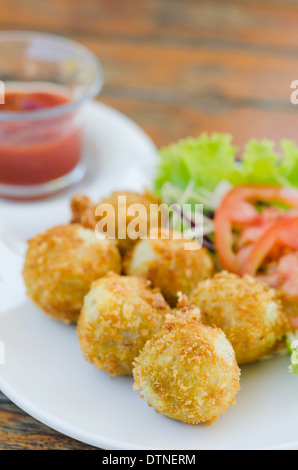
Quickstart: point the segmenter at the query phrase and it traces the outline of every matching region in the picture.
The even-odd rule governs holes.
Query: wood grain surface
[[[251,137],[263,137],[277,139],[288,137],[297,139],[298,108],[290,103],[290,83],[298,78],[298,0],[47,0],[12,0],[0,3],[0,30],[13,29],[46,31],[67,36],[80,42],[91,49],[101,59],[105,72],[105,86],[99,99],[128,115],[144,128],[159,146],[189,135],[196,135],[203,131],[227,131],[232,133],[240,146]],[[60,435],[35,421],[10,403],[4,396],[0,394],[0,449],[82,449],[87,447]]]

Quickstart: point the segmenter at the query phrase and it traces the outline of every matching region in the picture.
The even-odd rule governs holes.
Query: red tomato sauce
[[[80,159],[82,143],[81,128],[77,125],[75,113],[71,112],[59,116],[28,120],[10,121],[0,121],[0,184],[24,185],[41,184],[63,176],[67,174],[76,167]],[[7,92],[5,96],[5,104],[0,105],[0,112],[7,112],[11,115],[15,112],[23,112],[43,110],[68,103],[69,99],[62,95],[51,93],[41,92],[35,93]]]

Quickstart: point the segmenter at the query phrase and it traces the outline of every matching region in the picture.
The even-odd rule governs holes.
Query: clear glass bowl
[[[82,119],[81,106],[99,93],[103,84],[103,72],[99,61],[88,49],[73,41],[55,35],[31,32],[12,32],[0,32],[0,95],[3,90],[7,99],[14,93],[44,93],[63,97],[63,103],[52,107],[15,111],[1,110],[1,98],[0,102],[0,196],[21,199],[44,197],[61,190],[81,180],[85,174],[85,166],[82,157]]]

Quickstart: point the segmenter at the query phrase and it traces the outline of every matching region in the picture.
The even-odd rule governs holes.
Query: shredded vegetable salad
[[[216,250],[213,243],[214,221],[214,215],[222,200],[229,190],[235,185],[254,184],[279,185],[289,187],[298,187],[298,148],[294,142],[286,140],[281,141],[282,156],[275,149],[275,144],[267,140],[258,141],[253,139],[247,143],[243,155],[238,156],[238,148],[232,145],[232,137],[227,134],[219,134],[215,133],[210,136],[205,133],[197,138],[186,138],[160,150],[160,160],[154,185],[155,193],[161,197],[162,201],[174,209],[185,204],[204,204],[204,245],[212,251]],[[187,233],[187,217],[182,215],[186,224],[186,235]],[[194,217],[189,222],[189,226],[193,226]]]
[[[232,142],[232,137],[227,134],[209,134],[204,133],[197,138],[186,138],[160,150],[160,159],[154,184],[155,192],[168,207],[173,215],[178,214],[183,226],[183,233],[187,236],[191,228],[193,233],[197,230],[195,211],[186,211],[181,208],[186,204],[195,209],[197,203],[203,205],[204,246],[216,255],[222,269],[233,270],[227,259],[230,249],[230,259],[233,265],[239,265],[239,270],[235,269],[240,275],[245,273],[245,267],[255,266],[261,269],[255,276],[264,279],[271,287],[284,288],[287,295],[284,301],[294,301],[298,306],[298,298],[296,274],[298,270],[298,259],[296,229],[292,231],[292,238],[282,230],[283,220],[292,219],[285,224],[296,226],[298,222],[298,146],[292,141],[286,140],[280,141],[280,152],[277,151],[273,142],[266,140],[259,141],[252,139],[246,145],[241,155]],[[294,375],[298,375],[298,332],[295,324],[296,332],[289,334],[286,340],[292,359],[290,370]],[[235,197],[232,206],[227,203],[233,188],[240,186],[248,193],[248,198]],[[255,253],[259,253],[263,245],[264,258],[257,264]],[[225,236],[224,241],[219,244],[218,227]],[[265,231],[270,235],[265,251]],[[284,207],[285,201],[290,201],[290,210]],[[277,194],[280,188],[281,196],[273,197],[269,194]],[[259,195],[265,193],[269,196],[259,199]],[[275,237],[274,247],[268,243]],[[230,248],[227,243],[221,250],[220,247],[230,240]],[[225,230],[229,226],[230,234]],[[275,253],[272,260],[272,248]],[[256,191],[254,185],[260,187]],[[242,192],[237,190],[236,195]]]

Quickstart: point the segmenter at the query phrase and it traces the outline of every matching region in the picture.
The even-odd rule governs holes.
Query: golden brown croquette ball
[[[135,381],[134,389],[141,391],[143,398],[158,412],[170,418],[193,424],[214,422],[235,402],[235,398],[239,390],[239,381],[240,373],[232,346],[221,330],[203,325],[200,321],[200,311],[194,306],[185,306],[176,311],[174,315],[167,315],[166,320],[162,328],[152,339],[148,341],[135,362],[133,373]]]
[[[223,330],[234,347],[238,363],[243,364],[257,361],[273,352],[285,334],[288,328],[286,318],[282,310],[280,301],[276,298],[276,292],[257,280],[247,275],[242,278],[234,274],[223,272],[215,275],[214,279],[201,282],[193,293],[190,300],[201,309],[202,323],[210,325],[214,325]]]
[[[133,361],[148,339],[158,331],[170,309],[160,292],[149,287],[148,281],[138,277],[126,277],[112,274],[93,283],[92,288],[85,298],[84,305],[78,324],[78,334],[81,348],[86,359],[92,363],[98,368],[107,371],[110,375],[121,374],[131,374]]]
[[[88,292],[93,281],[103,276],[110,271],[120,272],[121,262],[120,255],[115,242],[107,240],[99,240],[96,236],[94,231],[84,228],[79,224],[56,227],[38,235],[30,241],[26,256],[23,274],[28,296],[47,314],[66,323],[76,322],[83,304],[84,297]]]
[[[118,247],[123,255],[132,248],[139,238],[133,239],[129,237],[127,230],[130,223],[135,217],[139,216],[140,220],[144,220],[145,233],[142,233],[143,236],[149,233],[150,223],[150,211],[158,213],[158,209],[153,206],[161,205],[161,201],[148,191],[143,194],[133,192],[124,191],[120,192],[116,192],[101,201],[97,206],[93,204],[87,196],[77,195],[71,200],[72,218],[72,222],[76,223],[80,223],[88,228],[95,228],[97,223],[103,219],[107,222],[105,228],[108,238],[115,237],[118,241]],[[144,214],[128,215],[129,208],[136,204],[142,205],[144,209]],[[111,205],[114,211],[108,216],[106,210],[106,205]],[[157,219],[157,225],[161,224],[161,217]],[[124,234],[123,240],[119,238],[121,233]],[[138,225],[135,230],[141,230]]]
[[[136,216],[139,216],[140,222],[140,226],[136,226],[136,231],[138,230],[142,232],[142,236],[146,236],[149,232],[150,226],[150,211],[156,211],[155,205],[156,207],[162,202],[149,192],[147,191],[143,194],[131,192],[115,192],[109,197],[103,199],[97,208],[98,212],[101,206],[108,204],[114,207],[115,215],[115,225],[114,227],[119,249],[122,254],[124,254],[131,250],[138,240],[138,238],[134,239],[130,236],[128,229],[129,225]],[[131,216],[128,209],[137,204],[142,206],[143,213],[134,212]],[[143,233],[141,229],[142,220],[145,230]],[[125,234],[125,238],[121,240],[120,233]],[[113,221],[110,221],[111,225],[109,226],[113,227]]]
[[[143,276],[150,280],[154,287],[159,287],[164,296],[172,307],[176,307],[178,292],[189,295],[200,281],[210,278],[214,273],[214,263],[212,258],[208,251],[204,247],[200,248],[198,244],[192,240],[180,239],[173,239],[171,235],[171,239],[149,239],[139,241],[131,253],[128,254],[124,262],[124,270],[129,275],[134,275]],[[196,243],[198,250],[185,250],[186,245]]]

